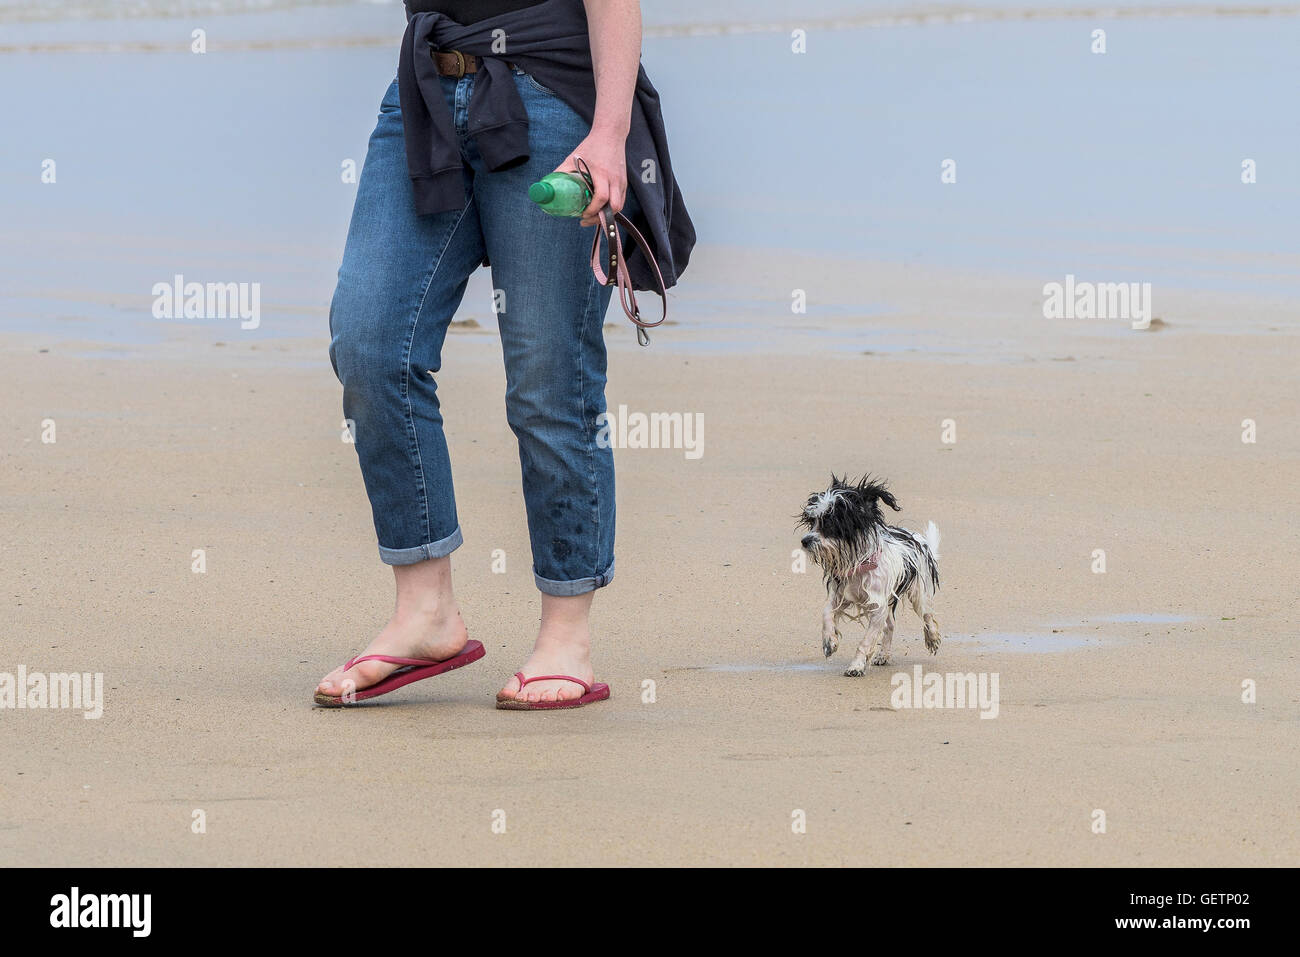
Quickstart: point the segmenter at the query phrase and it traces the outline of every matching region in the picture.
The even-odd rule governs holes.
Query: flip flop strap
[[[563,680],[578,684],[583,687],[585,693],[590,693],[591,689],[590,685],[580,679],[566,675],[545,675],[528,678],[524,677],[522,672],[518,672],[515,676],[520,682],[521,689],[527,684],[532,682],[544,680]]]
[[[376,660],[394,664],[412,666],[428,666],[442,663],[429,659],[417,659],[375,654],[352,659],[344,668],[350,668],[361,662],[372,660]]]

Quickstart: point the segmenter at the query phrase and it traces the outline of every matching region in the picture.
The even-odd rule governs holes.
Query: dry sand
[[[1295,632],[1300,443],[1295,321],[1264,304],[1235,310],[1195,298],[1167,310],[1159,333],[1034,318],[1041,299],[1033,285],[828,266],[798,283],[763,270],[774,314],[745,318],[755,328],[805,325],[739,355],[713,349],[686,311],[644,351],[613,328],[610,402],[645,411],[703,411],[706,454],[692,462],[679,450],[619,450],[618,578],[596,601],[597,675],[613,685],[613,701],[580,711],[539,715],[495,712],[492,694],[526,657],[536,616],[514,443],[504,421],[499,351],[489,330],[453,332],[441,382],[467,543],[452,560],[469,629],[489,650],[483,662],[345,713],[312,707],[316,679],[366,642],[390,609],[390,575],[378,561],[354,452],[340,440],[339,388],[324,359],[325,340],[211,344],[181,335],[142,358],[97,357],[93,346],[13,336],[0,340],[3,670],[103,671],[107,703],[100,721],[63,711],[0,711],[0,861],[41,865],[415,864],[1296,865],[1298,668]],[[795,511],[831,469],[888,475],[914,528],[933,518],[944,533],[939,619],[947,639],[937,660],[924,657],[918,621],[904,613],[891,666],[843,678],[854,638],[829,662],[819,654],[820,577],[791,572]],[[863,349],[818,356],[817,316],[779,316],[792,285],[824,290],[832,280],[847,301],[857,288],[909,293],[916,314],[848,320]],[[890,708],[890,677],[914,666],[1000,674],[1000,714]],[[699,276],[724,285],[751,269],[739,258],[701,256]],[[888,326],[913,329],[921,349],[864,356]],[[1242,419],[1258,421],[1258,443],[1240,441]],[[191,551],[206,549],[207,573],[191,573]],[[1243,679],[1258,682],[1258,703],[1241,702]],[[56,420],[57,443],[40,442],[44,418]],[[490,573],[495,548],[507,553],[507,574]],[[939,441],[945,418],[956,420],[957,443]],[[1092,833],[1093,810],[1105,810],[1107,833]],[[206,812],[206,834],[191,833],[194,810]],[[793,811],[806,812],[807,833],[792,833]],[[1106,550],[1107,573],[1090,570],[1097,548]]]

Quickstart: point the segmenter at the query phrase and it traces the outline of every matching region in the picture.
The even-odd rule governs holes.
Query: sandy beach
[[[702,416],[703,450],[618,448],[618,573],[595,602],[595,671],[613,687],[611,702],[569,713],[496,712],[492,696],[528,655],[539,607],[531,573],[515,441],[505,422],[501,357],[482,275],[473,281],[438,376],[466,542],[451,560],[469,631],[488,651],[475,665],[344,712],[313,707],[316,680],[367,643],[391,611],[391,575],[379,561],[354,449],[342,436],[340,389],[327,360],[326,307],[350,199],[298,181],[273,196],[293,153],[267,129],[266,179],[248,154],[203,193],[190,220],[166,212],[195,185],[169,166],[96,194],[63,163],[67,191],[49,199],[25,185],[9,190],[0,357],[0,671],[102,673],[102,716],[88,721],[76,709],[0,709],[0,860],[13,865],[591,865],[803,865],[1294,866],[1298,861],[1300,666],[1295,647],[1300,559],[1299,249],[1283,230],[1296,190],[1283,184],[1233,221],[1225,195],[1205,186],[1204,221],[1159,230],[1141,215],[1033,234],[1036,199],[984,196],[906,229],[907,193],[878,192],[882,221],[831,222],[824,249],[788,209],[791,243],[738,241],[755,214],[684,146],[683,180],[698,182],[702,223],[718,223],[672,297],[672,320],[641,350],[616,308],[609,314],[610,408]],[[834,472],[888,476],[908,527],[942,529],[939,657],[925,655],[918,619],[903,611],[892,662],[853,679],[842,674],[860,634],[851,623],[835,658],[820,653],[821,575],[797,565],[799,507]],[[153,321],[148,287],[177,273],[265,282],[262,323]],[[318,122],[353,147],[306,139],[325,156],[323,183],[368,131],[387,52],[348,52],[350,69],[293,137]],[[1141,332],[1122,319],[1045,319],[1043,286],[1075,272],[1092,279],[1155,280],[1154,323]],[[991,721],[972,709],[895,708],[892,680],[916,668],[997,676],[1001,699]],[[57,51],[0,54],[0,74],[88,70],[110,61],[142,91],[162,76],[161,53],[82,54]],[[153,148],[137,142],[87,176],[119,176]],[[708,50],[664,31],[646,49],[707,59]],[[260,198],[266,222],[216,218],[217,206]],[[721,115],[681,107],[681,126],[702,130]],[[20,162],[29,180],[48,151],[37,143]],[[35,124],[30,105],[8,100],[9,119]],[[322,70],[339,51],[284,62]],[[1241,150],[1232,142],[1219,158],[1233,179]],[[232,88],[250,96],[258,83],[245,69]],[[1179,205],[1159,187],[1150,212]],[[1028,174],[1029,193],[1048,189],[1049,175]],[[960,37],[926,33],[935,52]],[[791,312],[793,290],[806,292],[807,312]],[[898,256],[881,253],[896,222]]]
[[[499,349],[493,336],[469,329],[453,336],[445,399],[467,544],[452,560],[470,630],[489,650],[482,663],[344,714],[313,709],[309,695],[320,672],[363,645],[388,612],[387,572],[377,562],[353,452],[337,430],[338,389],[323,359],[324,340],[190,349],[183,363],[121,360],[10,338],[3,353],[6,655],[34,669],[103,671],[106,685],[102,719],[55,711],[4,713],[0,731],[6,762],[0,834],[5,860],[41,864],[508,864],[524,853],[562,864],[1294,864],[1295,615],[1297,415],[1294,323],[1258,310],[1232,336],[1200,331],[1191,302],[1162,331],[1111,335],[1093,325],[1004,320],[985,335],[1039,329],[1023,352],[996,363],[908,356],[712,356],[675,348],[701,336],[682,325],[662,332],[648,351],[614,328],[610,403],[705,414],[705,454],[692,462],[679,450],[620,449],[618,580],[597,601],[597,669],[615,690],[608,706],[549,716],[495,712],[491,696],[526,653],[537,606],[529,575],[513,439],[504,423]],[[868,468],[892,477],[912,528],[934,518],[944,531],[940,620],[947,638],[937,660],[924,656],[915,619],[903,618],[894,663],[852,680],[818,648],[819,576],[791,573],[795,511],[829,471]],[[890,677],[914,667],[1000,674],[1000,714],[892,709]],[[338,834],[390,833],[363,862],[337,856]],[[1241,443],[1241,418],[1259,418],[1259,443]],[[39,442],[40,421],[58,422],[57,443]],[[1242,704],[1242,680],[1258,681],[1258,702]],[[507,573],[491,573],[492,550],[505,549]],[[957,420],[957,442],[940,441],[944,418]],[[1107,550],[1107,572],[1091,571],[1093,549]],[[1106,834],[1089,830],[1094,809],[1108,815]],[[206,573],[191,572],[193,549],[206,550]],[[206,812],[207,833],[191,834],[193,811]],[[807,813],[807,833],[791,833],[793,811]],[[495,811],[505,811],[506,834],[492,832]]]

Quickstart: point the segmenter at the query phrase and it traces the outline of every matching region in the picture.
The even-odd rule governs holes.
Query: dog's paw
[[[832,636],[823,636],[822,646],[825,657],[829,658],[838,650],[839,644],[839,636],[838,633]]]
[[[889,664],[889,656],[883,652],[879,652],[871,658],[871,665],[876,666],[881,666]]]
[[[923,634],[925,647],[929,651],[931,655],[937,655],[942,639],[937,622],[933,615],[925,615],[924,620]]]
[[[859,667],[850,666],[844,673],[845,676],[850,677],[861,677],[864,673],[863,668]]]

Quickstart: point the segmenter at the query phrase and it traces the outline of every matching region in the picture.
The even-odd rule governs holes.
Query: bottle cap
[[[535,203],[541,205],[549,202],[555,197],[555,191],[553,186],[549,183],[543,181],[539,181],[530,185],[528,192],[529,199]]]

